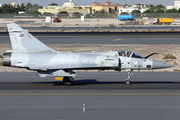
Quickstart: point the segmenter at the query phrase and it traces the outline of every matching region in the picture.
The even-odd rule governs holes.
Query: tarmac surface
[[[160,25],[156,26],[138,26],[134,27],[136,26],[130,27],[126,26],[122,27],[66,27],[68,26],[64,27],[23,27],[24,29],[33,30],[66,30],[64,29],[69,30],[137,30],[141,29],[148,30],[153,30],[151,29],[155,30],[164,29],[170,30],[171,29],[176,29],[174,30],[180,29],[180,26],[161,26],[163,25],[159,26]],[[4,30],[4,27],[0,27],[0,30]]]
[[[64,86],[62,81],[54,81],[54,78],[39,78],[34,72],[26,73],[11,73],[5,72],[0,74],[0,119],[5,120],[33,120],[96,120],[121,120],[119,119],[128,120],[132,119],[135,120],[179,120],[180,116],[179,112],[180,110],[180,76],[179,72],[135,72],[131,80],[132,81],[131,85],[125,85],[125,78],[127,74],[126,72],[118,73],[120,72],[81,72],[77,73],[77,77],[74,82],[74,85],[70,86]],[[84,113],[82,109],[84,101],[86,104],[86,110]]]
[[[129,35],[108,35],[110,36],[102,35],[97,35],[99,36],[93,35],[82,35],[82,37],[79,33],[79,35],[62,35],[60,36],[51,34],[45,35],[40,35],[32,34],[42,42],[46,44],[177,44],[175,45],[180,44],[180,35],[167,34],[167,35]],[[0,44],[10,44],[10,40],[9,36],[0,36]]]

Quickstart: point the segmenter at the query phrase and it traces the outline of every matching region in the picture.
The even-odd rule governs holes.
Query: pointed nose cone
[[[159,61],[153,60],[153,63],[152,68],[155,69],[159,69],[164,68],[175,67],[173,65],[169,64]]]

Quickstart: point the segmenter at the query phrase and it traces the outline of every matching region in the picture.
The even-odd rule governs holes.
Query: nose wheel
[[[126,85],[130,85],[130,81],[128,80],[126,80]]]
[[[130,78],[132,77],[132,73],[133,71],[132,70],[128,70],[128,75],[126,79],[126,85],[130,85]]]

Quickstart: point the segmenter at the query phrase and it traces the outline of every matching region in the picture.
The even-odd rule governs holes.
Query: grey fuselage
[[[15,67],[28,68],[32,70],[46,70],[65,69],[69,69],[73,70],[78,69],[86,69],[84,70],[93,69],[114,69],[118,70],[131,69],[136,70],[145,69],[143,70],[149,69],[153,69],[153,60],[140,58],[132,58],[131,56],[127,57],[123,56],[119,56],[118,51],[111,51],[109,52],[101,52],[81,53],[11,53],[11,61],[9,61],[11,65],[9,66]]]

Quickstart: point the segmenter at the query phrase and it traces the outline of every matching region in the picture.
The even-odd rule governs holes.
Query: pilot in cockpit
[[[128,57],[132,56],[131,55],[131,52],[129,51],[119,51],[118,54],[119,52],[119,56]]]
[[[126,50],[125,53],[124,57],[128,57],[128,52]]]
[[[130,57],[131,56],[131,52],[129,51],[125,51],[125,57]]]
[[[144,57],[138,54],[131,51],[118,51],[119,56],[128,57],[136,58],[143,59],[144,59]]]

